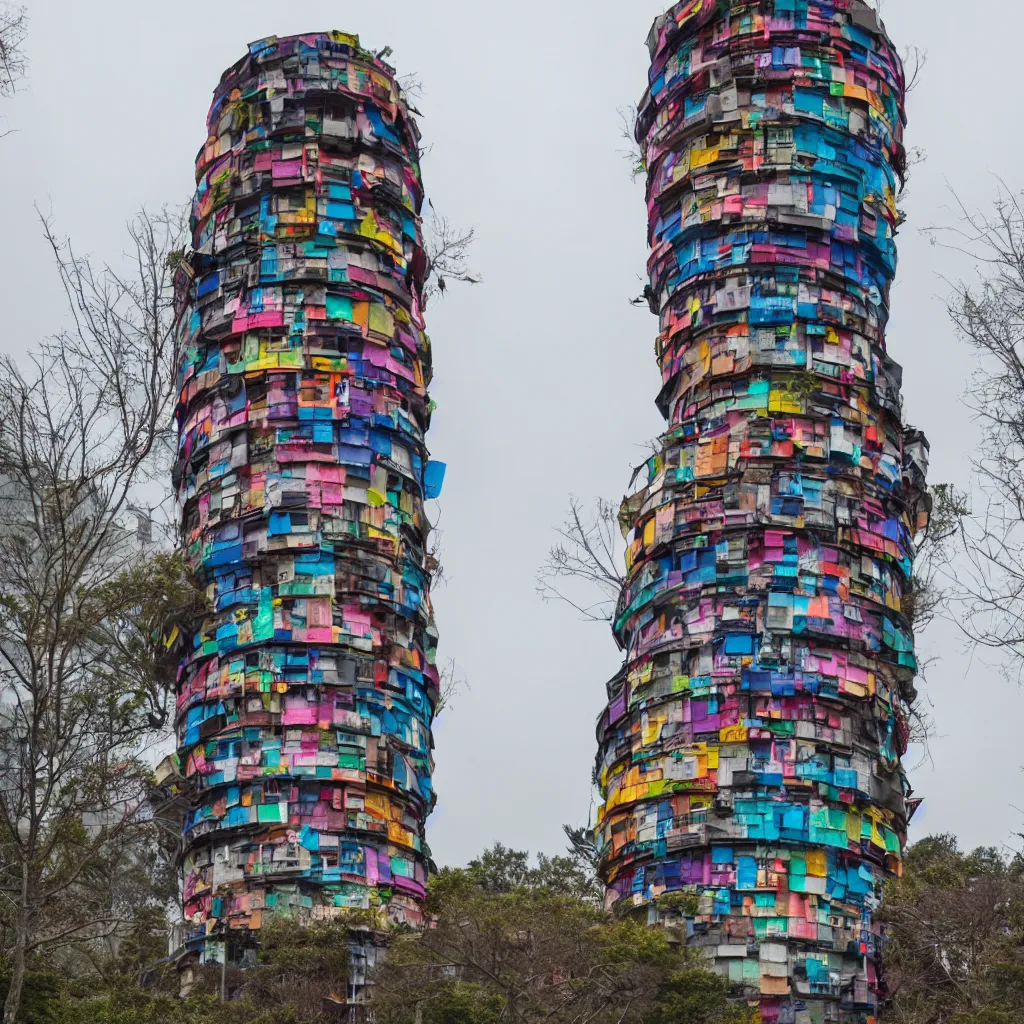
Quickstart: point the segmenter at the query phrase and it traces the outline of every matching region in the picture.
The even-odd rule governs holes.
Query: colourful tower
[[[203,959],[240,961],[269,916],[279,913],[353,922],[367,956],[389,923],[419,924],[429,861],[423,826],[433,804],[431,723],[437,699],[436,639],[429,593],[432,569],[424,501],[438,493],[444,465],[427,461],[431,356],[421,311],[425,266],[419,215],[422,200],[417,129],[390,67],[348,34],[333,32],[261,40],[220,80],[208,118],[208,141],[199,153],[187,298],[190,308],[180,372],[178,487],[184,548],[209,597],[206,617],[196,622],[178,693],[178,754],[187,808],[183,828],[185,947]],[[358,957],[350,983],[360,982]]]
[[[669,423],[659,451],[638,472],[641,487],[622,504],[628,572],[613,626],[626,663],[608,686],[609,705],[598,726],[598,772],[604,800],[597,829],[609,902],[646,908],[649,922],[681,925],[768,1024],[872,1021],[878,997],[879,926],[872,920],[884,880],[899,871],[912,800],[900,760],[906,748],[915,669],[913,635],[903,604],[914,554],[913,538],[927,522],[926,441],[901,422],[900,369],[885,351],[888,297],[896,266],[897,192],[905,169],[903,67],[874,12],[861,0],[684,0],[655,22],[649,41],[653,68],[636,127],[648,174],[650,306],[661,320],[656,352],[664,383],[657,404]]]

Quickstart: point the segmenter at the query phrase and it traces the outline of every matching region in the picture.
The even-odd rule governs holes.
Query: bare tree
[[[0,5],[0,96],[10,96],[15,92],[26,71],[27,62],[23,47],[27,32],[28,18],[26,8],[5,3]]]
[[[974,462],[976,512],[968,516],[961,500],[960,517],[963,557],[955,570],[946,571],[946,582],[964,610],[956,620],[974,643],[1010,654],[1018,666],[1024,666],[1024,214],[1019,197],[1001,184],[998,197],[990,213],[972,213],[958,199],[959,226],[931,230],[932,242],[969,256],[977,267],[977,279],[954,283],[948,309],[958,336],[978,357],[966,400],[982,429],[981,449]]]
[[[404,98],[409,106],[410,111],[417,114],[421,113],[411,104],[422,99],[425,94],[425,88],[419,72],[413,71],[398,77],[398,83]]]
[[[131,224],[131,269],[123,272],[80,258],[43,223],[68,300],[70,326],[23,360],[0,356],[0,881],[3,953],[12,967],[3,1019],[16,1020],[27,966],[32,958],[111,935],[122,917],[114,887],[119,873],[129,865],[128,847],[153,829],[144,805],[151,773],[142,755],[153,730],[165,724],[174,680],[162,637],[195,595],[177,558],[168,554],[146,557],[134,541],[130,508],[161,452],[173,399],[178,325],[172,283],[184,236],[181,219],[166,213],[153,217],[142,214]]]
[[[637,137],[637,124],[639,113],[638,105],[634,103],[628,107],[617,110],[620,123],[620,137],[626,144],[626,148],[619,151],[623,158],[629,163],[631,176],[634,182],[643,176],[646,172],[646,165],[641,144]]]
[[[917,635],[930,624],[936,616],[948,608],[951,596],[951,579],[948,569],[964,520],[970,513],[967,496],[953,485],[939,484],[929,488],[932,505],[927,528],[916,539],[916,548],[912,575],[902,597],[902,611]]]
[[[625,578],[623,567],[623,544],[616,504],[604,499],[597,499],[589,513],[575,496],[571,496],[566,521],[555,531],[561,539],[549,549],[547,558],[536,574],[537,593],[546,601],[557,600],[570,605],[589,621],[611,622]]]
[[[475,228],[462,229],[455,227],[447,218],[436,213],[432,202],[428,200],[430,212],[424,231],[424,249],[426,257],[426,268],[424,276],[424,304],[435,296],[444,294],[450,282],[455,281],[474,285],[482,282],[483,278],[469,267],[469,253],[475,238]]]
[[[904,68],[906,86],[906,92],[910,93],[920,85],[923,78],[924,69],[928,61],[928,51],[912,44],[905,47],[901,57]]]
[[[439,675],[439,697],[434,711],[435,717],[444,711],[452,708],[454,700],[459,694],[469,689],[470,685],[454,658],[449,657],[441,669]]]
[[[911,146],[897,151],[894,165],[899,179],[899,188],[897,194],[897,226],[904,224],[907,220],[905,205],[910,193],[910,182],[915,169],[927,160],[927,151],[919,146]],[[911,44],[903,51],[902,60],[905,74],[906,92],[910,93],[920,85],[928,58],[927,51]]]

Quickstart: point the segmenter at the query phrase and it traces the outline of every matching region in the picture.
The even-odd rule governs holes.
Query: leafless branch
[[[459,668],[454,658],[449,658],[440,672],[439,699],[435,708],[435,716],[452,707],[455,697],[470,688],[470,684]]]
[[[27,70],[27,61],[23,47],[27,33],[28,17],[26,7],[5,3],[0,5],[0,96],[10,96],[15,93]]]
[[[621,108],[617,111],[620,123],[620,137],[627,145],[619,151],[623,158],[629,163],[631,177],[635,181],[644,175],[646,171],[642,148],[636,137],[638,114],[638,107],[635,103],[628,107]]]
[[[475,236],[475,228],[457,229],[447,218],[437,214],[432,203],[428,200],[430,212],[424,231],[424,248],[426,259],[426,270],[424,276],[424,303],[437,295],[444,295],[451,281],[473,284],[482,283],[483,278],[469,267],[469,255]]]
[[[968,394],[968,403],[982,429],[982,448],[974,463],[976,511],[970,515],[964,505],[959,518],[962,557],[955,572],[947,571],[947,581],[963,608],[956,622],[974,644],[1006,653],[1018,667],[1024,664],[1024,360],[1024,217],[1020,197],[1001,183],[998,197],[990,213],[972,212],[954,195],[960,222],[951,228],[930,230],[932,242],[970,256],[979,270],[976,280],[953,283],[948,310],[958,336],[978,357]]]
[[[623,568],[623,546],[616,505],[606,500],[598,498],[589,514],[578,499],[571,495],[568,514],[562,526],[556,529],[560,540],[549,549],[548,556],[536,574],[537,593],[546,601],[557,600],[570,605],[588,621],[610,622],[625,579]]]
[[[910,93],[920,84],[924,69],[928,61],[928,51],[915,45],[908,45],[904,50],[902,57],[904,68],[906,87],[906,92]]]

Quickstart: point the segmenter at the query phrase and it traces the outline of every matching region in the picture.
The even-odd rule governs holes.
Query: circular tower
[[[878,996],[879,927],[872,920],[885,878],[899,872],[911,795],[902,768],[916,666],[907,594],[916,534],[927,523],[926,441],[901,421],[900,368],[885,351],[889,293],[896,266],[897,196],[905,168],[903,67],[873,10],[860,0],[684,0],[655,22],[649,41],[653,67],[636,126],[648,176],[649,303],[661,322],[655,350],[663,378],[657,405],[668,422],[659,450],[637,472],[639,487],[622,505],[628,572],[612,628],[626,658],[598,727],[598,773],[603,799],[597,830],[609,903],[646,908],[648,921],[682,927],[768,1024],[872,1021]]]
[[[425,262],[419,216],[422,199],[417,130],[391,68],[350,35],[334,32],[261,40],[220,80],[208,118],[208,140],[197,156],[192,255],[185,268],[190,309],[180,368],[178,487],[184,548],[209,600],[180,671],[177,714],[178,755],[187,807],[183,825],[185,947],[204,960],[222,960],[229,934],[235,963],[273,913],[346,920],[371,941],[391,923],[419,924],[429,861],[423,826],[433,804],[431,723],[438,692],[424,499],[436,496],[444,466],[428,462],[430,351],[421,309]],[[360,982],[358,956],[350,986]]]

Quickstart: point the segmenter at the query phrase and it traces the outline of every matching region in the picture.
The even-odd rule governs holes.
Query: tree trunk
[[[28,923],[27,909],[24,902],[17,912],[15,943],[11,967],[10,983],[3,1009],[3,1021],[7,1024],[13,1024],[19,1012],[26,971],[26,955]]]

